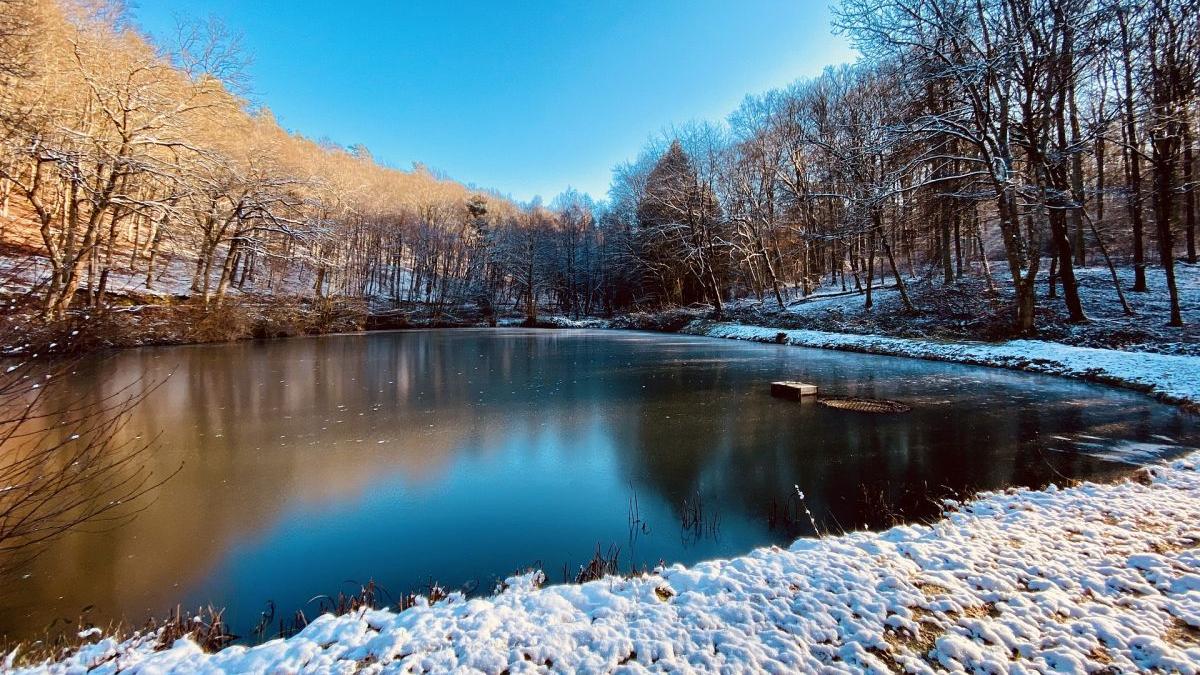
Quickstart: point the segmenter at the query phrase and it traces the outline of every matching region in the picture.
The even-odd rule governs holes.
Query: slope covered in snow
[[[894,284],[873,289],[873,309],[864,308],[865,296],[851,285],[845,292],[826,285],[804,299],[792,288],[793,301],[781,312],[772,300],[741,299],[727,304],[729,319],[746,324],[846,333],[949,340],[1000,339],[1011,335],[1013,311],[1012,282],[997,274],[995,291],[990,291],[982,279],[970,275],[949,284],[926,278],[909,279],[906,283],[915,311],[905,311]],[[1149,292],[1132,293],[1133,270],[1129,265],[1117,269],[1132,315],[1126,315],[1119,301],[1108,269],[1100,265],[1076,269],[1081,300],[1089,320],[1081,325],[1069,322],[1059,288],[1058,297],[1047,296],[1049,261],[1044,261],[1037,285],[1038,339],[1079,346],[1200,356],[1200,265],[1179,262],[1175,268],[1184,327],[1167,327],[1169,301],[1163,269],[1151,266],[1146,270]]]
[[[945,518],[931,526],[903,526],[879,533],[856,533],[798,541],[788,549],[764,548],[738,558],[668,568],[630,579],[611,577],[584,584],[538,588],[539,572],[509,580],[508,588],[485,600],[457,596],[397,613],[378,610],[321,616],[294,637],[207,654],[186,638],[156,652],[156,636],[100,640],[65,660],[22,671],[58,673],[267,672],[439,672],[455,669],[487,672],[729,670],[872,672],[906,669],[912,672],[1126,672],[1151,669],[1200,673],[1200,476],[1195,455],[1144,471],[1136,481],[986,494],[967,504],[951,505]]]

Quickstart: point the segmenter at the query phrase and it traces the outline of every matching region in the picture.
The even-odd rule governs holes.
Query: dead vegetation
[[[368,322],[366,302],[348,298],[320,298],[243,296],[231,299],[220,306],[207,308],[192,302],[166,302],[162,304],[107,307],[98,311],[69,311],[62,320],[42,322],[35,318],[36,307],[16,303],[0,327],[0,344],[9,355],[75,355],[112,348],[226,342],[253,339],[292,337],[363,330]]]
[[[86,646],[110,638],[122,641],[133,639],[152,640],[156,651],[168,649],[179,639],[189,638],[207,652],[215,652],[235,642],[239,637],[231,633],[224,619],[224,610],[209,606],[185,612],[181,606],[176,606],[163,619],[152,619],[136,628],[114,623],[104,627],[95,626],[82,615],[73,630],[66,630],[57,622],[47,627],[41,639],[16,642],[0,641],[0,652],[11,655],[15,665],[30,665],[63,659]],[[92,667],[103,665],[99,662]]]
[[[119,642],[134,639],[152,640],[156,650],[169,649],[178,639],[189,638],[205,652],[213,653],[246,638],[233,632],[224,617],[224,609],[208,605],[192,611],[186,611],[178,604],[162,618],[152,618],[140,626],[111,623],[103,627],[97,626],[86,618],[91,607],[85,608],[74,626],[69,627],[61,620],[47,626],[41,638],[21,641],[0,640],[0,654],[14,654],[14,665],[29,665],[63,659],[84,647],[104,639],[112,639]],[[286,615],[278,615],[275,602],[268,602],[257,624],[250,629],[250,636],[257,642],[293,636],[309,624],[308,616],[331,614],[338,616],[364,611],[385,608],[399,613],[416,606],[437,603],[449,597],[448,590],[434,581],[419,593],[410,592],[391,602],[387,601],[389,594],[372,579],[356,587],[350,591],[340,590],[336,594],[314,596],[308,603],[310,614],[299,608]]]
[[[910,607],[914,619],[919,627],[916,633],[903,628],[884,632],[884,639],[889,645],[889,651],[875,650],[875,654],[885,661],[894,672],[904,672],[905,670],[895,658],[897,652],[912,652],[928,662],[928,654],[934,649],[937,639],[942,633],[944,629],[932,613],[919,607]]]
[[[568,575],[568,571],[564,568],[564,582],[573,582],[579,584],[603,578],[608,575],[620,575],[620,546],[611,545],[604,552],[598,543],[594,553],[590,560],[578,568],[573,577]]]
[[[1200,628],[1191,625],[1180,619],[1176,618],[1168,629],[1164,634],[1163,639],[1166,641],[1186,649],[1200,647]]]

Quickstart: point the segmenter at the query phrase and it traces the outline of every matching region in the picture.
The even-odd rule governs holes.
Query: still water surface
[[[555,582],[601,548],[618,547],[622,568],[728,556],[813,533],[806,517],[796,518],[796,485],[823,531],[875,528],[936,515],[935,499],[972,490],[1116,475],[1131,465],[1200,445],[1200,427],[1194,419],[1137,394],[1057,378],[940,363],[690,337],[624,332],[502,329],[391,332],[250,343],[123,351],[84,365],[72,387],[101,396],[136,380],[162,382],[122,434],[160,437],[151,460],[160,475],[183,466],[134,520],[116,527],[77,532],[62,538],[0,592],[0,636],[38,635],[58,617],[74,622],[86,605],[92,622],[161,616],[177,604],[224,606],[234,630],[246,636],[270,600],[282,614],[316,609],[309,599],[373,579],[394,596],[438,582],[488,593],[501,577],[536,564]],[[768,383],[781,378],[817,382],[825,393],[898,399],[914,407],[907,415],[871,415],[772,399]],[[701,525],[684,529],[686,515],[701,516]]]

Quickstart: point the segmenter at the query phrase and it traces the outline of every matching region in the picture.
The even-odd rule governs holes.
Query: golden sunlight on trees
[[[423,170],[407,172],[379,166],[362,147],[350,151],[286,133],[266,110],[254,111],[234,93],[244,84],[237,38],[215,22],[182,26],[174,51],[160,52],[120,22],[120,6],[41,0],[4,0],[0,29],[0,174],[5,220],[30,225],[33,253],[46,261],[48,271],[38,288],[44,318],[58,321],[70,307],[104,308],[112,274],[140,277],[149,291],[162,285],[172,265],[188,267],[185,290],[205,307],[220,306],[232,287],[298,294],[374,295],[441,302],[466,290],[465,271],[482,267],[472,257],[486,251],[473,232],[515,222],[515,208],[493,195],[482,195]]]

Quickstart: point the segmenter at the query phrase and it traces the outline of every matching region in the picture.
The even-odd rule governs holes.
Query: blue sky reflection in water
[[[98,398],[139,377],[149,384],[176,370],[139,412],[124,433],[163,436],[153,458],[156,472],[184,467],[135,520],[112,530],[75,533],[56,542],[3,596],[0,634],[37,634],[55,617],[74,619],[81,607],[94,604],[93,620],[161,615],[177,603],[226,605],[235,630],[246,634],[270,599],[282,614],[314,610],[308,599],[373,579],[395,596],[434,582],[488,592],[500,577],[537,564],[556,582],[600,547],[619,546],[622,568],[727,556],[812,533],[792,498],[798,484],[822,529],[885,527],[899,518],[920,519],[937,513],[932,498],[972,490],[1110,475],[1129,466],[1113,460],[1143,460],[1197,446],[1197,421],[1141,395],[1069,380],[967,366],[678,336],[602,331],[531,331],[512,329],[379,333],[253,343],[124,351],[84,365],[78,381]],[[767,383],[782,378],[816,382],[828,393],[897,399],[914,406],[908,415],[875,416],[771,399]],[[700,528],[682,529],[683,514],[702,515]]]

